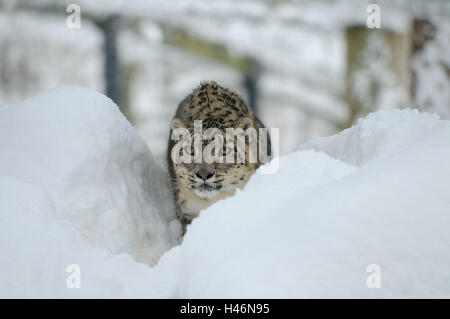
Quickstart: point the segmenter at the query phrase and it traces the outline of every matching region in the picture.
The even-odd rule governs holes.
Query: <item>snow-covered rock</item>
[[[450,297],[450,196],[450,123],[431,115],[409,110],[393,110],[377,112],[360,121],[353,127],[334,136],[310,141],[280,160],[279,171],[272,175],[255,174],[243,191],[204,210],[190,226],[182,244],[173,248],[179,225],[174,218],[164,173],[154,162],[146,146],[110,100],[90,90],[63,86],[19,104],[0,107],[0,297],[11,297],[275,297]],[[81,288],[67,288],[67,266],[71,264],[79,265],[81,270]],[[155,267],[149,267],[167,249]],[[370,288],[379,278],[380,288]],[[135,259],[148,261],[150,265],[139,263]]]

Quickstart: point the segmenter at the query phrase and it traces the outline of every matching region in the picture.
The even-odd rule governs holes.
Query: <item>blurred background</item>
[[[450,119],[450,0],[392,0],[388,1],[340,0],[178,0],[164,1],[102,0],[90,1],[0,0],[0,104],[14,103],[58,85],[71,84],[86,86],[104,93],[113,99],[145,140],[156,158],[163,161],[169,130],[169,123],[179,102],[203,80],[213,80],[243,95],[266,126],[280,128],[280,153],[285,153],[312,137],[331,135],[352,125],[359,118],[377,109],[410,107],[439,114],[441,118]],[[77,4],[81,10],[81,27],[69,28],[67,23],[74,11],[67,12],[68,4]],[[367,9],[370,4],[379,4],[381,28],[369,28],[366,23],[374,12]]]

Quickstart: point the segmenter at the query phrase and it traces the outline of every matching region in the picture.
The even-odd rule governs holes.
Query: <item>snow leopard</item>
[[[171,121],[170,134],[167,153],[167,164],[175,202],[176,214],[183,227],[182,235],[186,233],[187,226],[204,209],[221,199],[234,195],[236,189],[243,189],[252,175],[261,164],[271,159],[271,144],[269,134],[261,134],[259,129],[265,127],[241,96],[230,90],[222,87],[213,81],[203,82],[179,103],[175,114]],[[231,154],[235,160],[231,164],[227,161],[220,163],[214,162],[209,164],[204,161],[187,163],[183,162],[179,163],[173,160],[173,149],[177,142],[172,134],[176,128],[183,128],[194,134],[195,120],[201,120],[201,130],[203,134],[207,129],[216,128],[225,136],[227,128],[240,128],[244,131],[253,127],[259,136],[256,138],[258,150],[257,162],[249,160],[249,138],[245,136],[245,159],[237,160],[238,152],[235,144],[234,151],[224,142],[221,155],[225,156]],[[264,160],[259,152],[259,145],[264,140],[265,147]],[[207,143],[203,140],[201,152],[205,149]],[[192,156],[195,151],[192,146],[188,151]],[[264,138],[260,141],[260,135]]]

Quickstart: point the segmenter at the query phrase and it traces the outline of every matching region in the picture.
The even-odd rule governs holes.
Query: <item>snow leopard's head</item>
[[[220,192],[232,193],[236,188],[243,188],[257,167],[257,163],[250,163],[249,158],[249,138],[244,137],[245,143],[243,147],[244,156],[239,156],[238,145],[230,140],[226,143],[226,134],[225,130],[217,129],[214,135],[208,137],[208,128],[204,128],[202,145],[196,146],[194,142],[189,145],[182,145],[182,142],[172,148],[172,152],[176,153],[181,157],[188,156],[191,160],[173,164],[177,182],[192,189],[198,197],[207,199],[216,197]],[[179,119],[176,118],[172,120],[172,129],[183,127],[187,128],[192,136],[194,130],[184,123]],[[241,127],[247,125],[251,125],[251,121],[248,117],[236,122],[236,127]],[[223,163],[217,163],[214,157],[216,154],[223,159]],[[196,161],[196,156],[200,153],[200,160]]]
[[[250,129],[257,133],[258,124],[251,110],[242,98],[232,91],[225,89],[213,82],[204,82],[180,103],[175,116],[171,122],[171,133],[180,128],[188,131],[192,139],[191,143],[175,149],[175,154],[185,154],[196,158],[200,154],[201,162],[194,160],[190,163],[183,161],[179,163],[173,162],[173,169],[175,176],[175,182],[191,188],[199,198],[213,198],[221,192],[232,192],[237,188],[243,188],[258,166],[254,161],[249,161],[250,152],[249,145],[249,137],[244,138],[244,153],[239,153],[239,146],[242,151],[242,144],[237,143],[237,138],[227,139],[227,129],[239,129],[248,133]],[[233,160],[226,160],[222,163],[213,162],[205,160],[205,154],[215,154],[226,157],[233,158]],[[202,146],[192,141],[196,133],[200,138]],[[221,144],[216,144],[221,134]],[[201,125],[196,125],[196,121],[201,121]],[[168,152],[174,152],[172,147]],[[257,144],[258,138],[254,135]]]

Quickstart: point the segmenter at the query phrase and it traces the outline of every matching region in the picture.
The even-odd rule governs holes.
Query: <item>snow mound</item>
[[[40,186],[6,178],[0,178],[0,248],[1,252],[0,263],[0,298],[64,298],[118,297],[155,296],[149,295],[142,281],[151,281],[147,265],[138,263],[126,254],[113,255],[106,249],[95,246],[87,242],[75,228],[68,224],[58,220],[53,200],[47,191]],[[81,271],[80,289],[69,289],[66,283],[72,273],[69,267],[74,264],[79,266]]]
[[[377,298],[394,297],[450,297],[450,261],[449,257],[450,229],[450,121],[440,121],[434,116],[407,110],[390,110],[373,114],[353,127],[333,137],[316,140],[300,147],[305,150],[314,147],[323,151],[318,153],[312,150],[296,151],[282,158],[279,173],[272,175],[255,175],[244,190],[231,199],[222,201],[202,212],[189,228],[182,245],[165,254],[156,269],[173,267],[175,287],[172,293],[179,297],[241,297],[245,298],[312,297],[316,298],[329,297]],[[379,274],[380,288],[371,288],[374,281]]]
[[[317,138],[299,146],[296,150],[301,150],[312,149],[325,152],[330,156],[341,160],[352,165],[360,166],[371,160],[379,157],[388,156],[403,148],[416,143],[422,139],[433,135],[433,131],[438,130],[443,127],[448,126],[448,122],[444,121],[435,121],[440,118],[435,114],[421,113],[417,110],[412,110],[408,109],[402,110],[395,109],[391,110],[383,110],[369,114],[365,119],[359,119],[356,125],[343,131],[335,136],[323,138]]]
[[[255,174],[243,191],[204,210],[189,227],[182,244],[172,248],[180,227],[174,216],[165,173],[156,164],[146,146],[110,100],[90,90],[74,87],[61,87],[17,105],[0,107],[0,297],[203,297],[207,298],[352,297],[358,298],[395,297],[450,297],[450,231],[450,146],[450,123],[431,115],[408,110],[377,112],[360,121],[355,126],[329,138],[317,139],[300,146],[298,150],[281,158],[278,173],[271,175]],[[81,270],[81,288],[67,288],[67,266],[78,264]],[[167,249],[154,268],[135,260],[145,260],[151,264]]]
[[[18,104],[0,107],[0,176],[32,185],[49,201],[42,209],[30,207],[37,212],[53,211],[53,219],[63,221],[75,228],[93,245],[106,248],[114,253],[126,252],[138,260],[154,263],[162,253],[175,244],[177,225],[170,193],[165,172],[155,161],[145,144],[112,101],[103,95],[82,87],[68,86],[54,89]],[[11,194],[13,203],[26,198],[18,191]],[[6,207],[1,214],[8,214]],[[30,197],[36,192],[30,191]],[[14,194],[20,195],[16,200]]]

